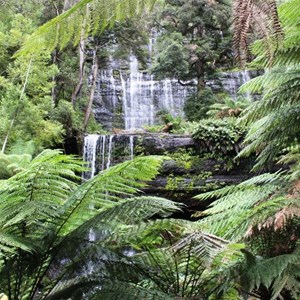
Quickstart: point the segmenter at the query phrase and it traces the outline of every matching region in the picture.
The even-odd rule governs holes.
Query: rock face
[[[131,55],[127,61],[109,59],[105,66],[101,67],[98,73],[96,90],[95,91],[93,111],[96,119],[106,130],[112,130],[112,128],[133,129],[140,128],[143,126],[157,124],[157,113],[164,110],[174,116],[183,116],[183,109],[185,102],[196,90],[196,86],[183,86],[175,79],[170,78],[162,80],[156,80],[154,76],[140,69],[139,64],[135,56]],[[212,88],[213,92],[218,93],[226,93],[233,98],[237,98],[237,92],[240,86],[252,78],[261,74],[261,71],[241,71],[237,72],[219,73],[214,78],[207,80],[207,86]]]
[[[241,85],[247,82],[251,79],[261,75],[263,74],[263,70],[241,70],[243,71],[231,72],[225,72],[219,73],[211,79],[207,81],[207,85],[216,93],[218,93],[227,92],[230,96],[231,97],[235,99],[238,97],[238,90]],[[244,96],[246,96],[250,97],[250,93]]]
[[[98,72],[97,86],[95,91],[93,111],[97,122],[101,123],[105,129],[110,130],[113,128],[132,129],[136,129],[146,125],[152,125],[157,123],[157,113],[161,111],[165,111],[175,116],[183,116],[183,108],[185,99],[195,91],[195,87],[186,87],[179,84],[176,79],[155,80],[154,76],[140,70],[138,61],[134,56],[130,56],[127,65],[122,61],[109,61],[106,67]]]
[[[221,158],[221,156],[217,159],[209,153],[201,154],[194,141],[190,136],[184,135],[160,134],[150,134],[136,135],[120,134],[118,135],[92,135],[86,136],[84,144],[84,159],[89,163],[90,171],[85,173],[83,177],[87,179],[95,175],[100,171],[119,162],[133,158],[135,155],[164,154],[169,157],[163,164],[159,175],[154,181],[150,182],[144,190],[145,194],[160,196],[186,203],[189,212],[201,209],[208,203],[195,201],[193,197],[201,192],[211,190],[229,184],[236,184],[248,178],[251,165],[248,161],[240,161],[239,164],[234,163],[232,158],[228,157]]]
[[[185,135],[180,135],[160,134],[154,134],[150,135],[146,135],[142,138],[142,142],[141,144],[144,149],[145,154],[162,154],[166,152],[167,151],[171,152],[175,152],[180,148],[194,147],[195,143],[193,139],[189,136]]]

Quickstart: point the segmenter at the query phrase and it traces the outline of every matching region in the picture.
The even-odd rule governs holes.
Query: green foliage
[[[169,0],[162,8],[160,12],[160,23],[163,30],[158,40],[157,49],[158,54],[156,63],[154,65],[153,72],[161,77],[174,77],[180,80],[184,80],[197,78],[198,94],[205,87],[204,76],[214,71],[220,64],[229,66],[231,62],[230,37],[229,25],[231,12],[230,5],[227,1],[205,1],[207,0],[195,1],[190,0],[184,1],[175,1]]]
[[[217,102],[211,105],[210,104],[209,111],[206,113],[211,117],[223,118],[228,117],[238,117],[244,109],[248,107],[251,103],[249,99],[245,98],[240,98],[236,100],[234,100],[228,97],[227,97],[221,102]]]
[[[97,286],[110,272],[109,265],[105,270],[104,261],[100,253],[107,253],[106,257],[108,262],[113,258],[117,260],[117,254],[110,253],[109,246],[105,251],[105,238],[111,239],[111,235],[106,233],[119,230],[127,226],[130,227],[156,215],[166,216],[179,208],[175,203],[161,198],[153,197],[133,197],[143,185],[155,175],[162,159],[158,157],[137,158],[133,161],[129,161],[102,172],[91,180],[78,185],[80,179],[75,173],[82,170],[81,162],[73,157],[62,155],[57,151],[45,151],[34,159],[26,169],[7,180],[0,182],[1,199],[0,203],[1,211],[0,237],[1,258],[0,269],[1,289],[11,298],[32,299],[41,299],[45,297],[56,299],[61,299],[62,295],[72,296],[78,292]],[[82,270],[87,259],[93,259],[104,262],[97,269],[84,280],[80,276],[77,281],[73,279],[80,265]],[[85,240],[91,228],[103,235],[99,240],[92,243],[86,243]],[[52,267],[57,270],[54,275],[51,271]],[[62,258],[67,263],[61,264]],[[118,245],[113,242],[112,247]],[[56,269],[56,264],[61,265]]]
[[[124,20],[128,17],[140,14],[150,7],[152,7],[155,1],[151,0],[118,1],[114,0],[97,1],[93,0],[81,0],[66,11],[41,26],[33,33],[28,41],[24,44],[22,49],[19,53],[19,55],[25,55],[29,53],[34,53],[39,52],[46,47],[50,51],[58,47],[61,49],[65,47],[70,41],[76,44],[79,42],[82,31],[82,24],[86,23],[84,30],[85,37],[98,32],[103,32],[104,29],[112,27],[116,22]],[[92,10],[88,8],[92,6]]]
[[[208,119],[199,122],[197,127],[193,134],[193,138],[199,143],[201,152],[215,152],[232,155],[237,154],[240,149],[241,145],[242,139],[245,133],[244,129],[237,125],[235,121],[231,119],[217,120],[219,119]]]
[[[190,121],[198,121],[202,119],[207,118],[207,113],[211,105],[216,102],[216,98],[212,92],[211,89],[207,88],[205,89],[199,93],[195,93],[188,97],[184,105],[184,110],[186,118]]]
[[[196,197],[198,200],[216,199],[205,212],[197,214],[206,217],[198,222],[212,233],[234,241],[245,241],[249,247],[247,251],[243,251],[244,259],[238,261],[231,266],[231,272],[236,272],[239,277],[239,284],[245,292],[255,292],[259,294],[265,290],[269,293],[270,299],[274,299],[278,296],[293,293],[296,299],[300,292],[299,283],[296,278],[299,273],[299,255],[298,251],[299,229],[299,224],[298,182],[290,182],[290,177],[281,172],[273,174],[264,174],[254,177],[235,186],[231,186],[202,194]]]
[[[286,34],[283,44],[276,54],[272,63],[273,67],[266,72],[261,76],[248,82],[242,87],[242,91],[247,90],[251,92],[263,91],[263,96],[262,100],[255,103],[247,109],[243,117],[244,122],[252,124],[246,139],[247,145],[244,150],[240,155],[248,155],[254,152],[259,152],[256,168],[262,168],[265,164],[276,161],[285,150],[298,144],[298,138],[299,134],[297,126],[299,109],[299,49],[295,45],[299,42],[298,27],[294,25],[299,23],[300,16],[297,1],[290,1],[287,3],[283,4],[279,10],[279,16],[283,22],[283,28]],[[267,57],[263,43],[260,40],[253,48],[254,53],[258,56],[256,63],[258,62],[265,66]],[[293,22],[290,21],[289,17],[293,18]]]
[[[186,78],[189,72],[188,56],[188,51],[184,43],[184,36],[179,32],[166,32],[160,35],[157,41],[157,48],[158,56],[154,64],[151,69],[151,72],[155,74],[157,79],[162,79],[166,77],[177,78]]]
[[[4,75],[0,80],[1,89],[0,92],[0,114],[2,121],[0,128],[1,142],[2,146],[7,138],[9,146],[20,140],[26,141],[33,140],[38,151],[60,142],[63,133],[62,126],[58,123],[49,119],[49,114],[53,108],[51,96],[51,90],[53,86],[52,78],[58,73],[57,67],[53,65],[49,65],[49,61],[51,56],[48,50],[30,57],[26,56],[20,57],[10,62],[5,71]],[[35,28],[31,20],[19,14],[17,14],[13,20],[1,34],[9,39],[6,45],[7,52],[11,47],[18,48],[29,36],[29,35]]]

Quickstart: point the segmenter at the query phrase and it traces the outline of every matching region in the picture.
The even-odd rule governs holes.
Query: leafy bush
[[[224,119],[220,120],[214,119],[207,119],[199,122],[198,126],[195,130],[192,135],[195,140],[200,143],[200,152],[208,152],[206,151],[214,152],[220,152],[224,154],[237,154],[241,147],[242,140],[245,133],[245,129],[237,126],[233,119]]]
[[[188,97],[185,103],[184,107],[184,111],[188,121],[198,121],[202,119],[207,118],[207,112],[212,104],[216,102],[216,98],[211,89],[207,88],[206,89],[202,91],[197,95],[197,93],[192,94],[190,97]]]
[[[217,102],[211,105],[210,104],[209,110],[206,114],[212,117],[222,118],[231,117],[238,117],[245,108],[249,106],[251,103],[250,99],[244,98],[239,98],[235,100],[229,97],[222,99],[222,102]]]

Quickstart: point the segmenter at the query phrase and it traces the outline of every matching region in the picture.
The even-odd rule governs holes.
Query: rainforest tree
[[[161,33],[158,40],[158,55],[156,64],[153,68],[153,72],[162,76],[176,77],[179,81],[197,78],[197,84],[198,94],[205,89],[205,76],[211,73],[221,66],[230,66],[232,62],[230,31],[231,6],[229,2],[225,1],[175,1],[171,0],[167,1],[160,16],[160,28]]]

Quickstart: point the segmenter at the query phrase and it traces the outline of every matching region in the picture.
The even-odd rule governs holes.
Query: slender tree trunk
[[[86,18],[84,18],[81,30],[81,33],[79,45],[78,49],[79,53],[79,65],[78,82],[74,90],[73,91],[71,99],[73,107],[75,107],[76,102],[78,94],[79,94],[82,87],[84,78],[85,54],[85,32],[86,22]],[[88,14],[89,7],[87,4],[86,9],[86,14]]]
[[[205,87],[206,83],[205,85],[204,70],[204,62],[200,60],[196,63],[197,81],[197,94],[199,95],[204,91]]]
[[[86,131],[87,126],[91,113],[94,96],[96,85],[97,76],[98,72],[98,64],[97,50],[97,46],[96,46],[93,52],[93,57],[92,74],[92,78],[91,89],[90,93],[89,100],[86,111],[85,115],[84,124],[84,131]]]
[[[78,82],[72,94],[72,99],[71,99],[73,107],[75,107],[77,97],[82,87],[84,78],[84,74],[85,56],[85,52],[84,54],[85,48],[85,40],[83,35],[82,33],[78,49],[79,53],[79,65]]]
[[[15,111],[12,118],[6,135],[4,140],[2,148],[1,153],[4,153],[6,148],[7,143],[14,125],[15,121],[21,106],[21,102],[26,89],[30,73],[32,63],[32,59],[30,59],[28,66],[24,84],[23,85],[20,95],[16,110]]]
[[[52,103],[56,106],[58,104],[57,101],[57,97],[56,80],[56,76],[54,76],[56,75],[52,76],[53,87],[51,89],[51,93]],[[52,56],[53,54],[52,63],[53,64],[55,65],[57,62],[58,50],[54,50]]]

